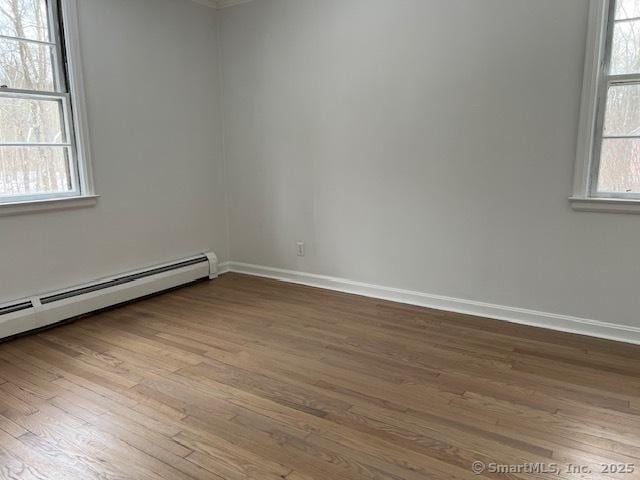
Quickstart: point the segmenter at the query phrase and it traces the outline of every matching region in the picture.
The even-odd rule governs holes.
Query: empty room
[[[426,480],[491,479],[640,480],[640,0],[0,0],[0,480]]]

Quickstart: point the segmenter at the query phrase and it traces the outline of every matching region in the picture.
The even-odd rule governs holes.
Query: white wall
[[[336,276],[382,285],[635,326],[640,326],[638,293],[640,221],[638,216],[573,212],[569,205],[577,134],[588,4],[587,0],[260,0],[225,10],[221,18],[225,147],[229,172],[231,257],[237,261]],[[296,257],[295,241],[307,241],[307,257]]]
[[[224,170],[219,131],[218,76],[215,53],[218,49],[214,10],[186,0],[80,0],[78,4],[92,150],[97,190],[101,197],[97,206],[89,209],[0,218],[0,302],[79,283],[128,270],[213,249],[224,259],[228,257]]]
[[[637,295],[639,216],[572,212],[567,201],[572,185],[588,0],[260,0],[218,12],[185,0],[84,0],[78,1],[94,168],[100,202],[93,208],[0,218],[0,302],[212,249],[224,259],[304,271],[436,294],[639,326]],[[222,88],[227,181],[224,174],[218,89]],[[221,22],[222,64],[218,65],[216,19]],[[307,257],[296,257],[295,241],[307,242]],[[218,82],[219,66],[224,73],[222,87]],[[229,211],[224,207],[229,183]]]

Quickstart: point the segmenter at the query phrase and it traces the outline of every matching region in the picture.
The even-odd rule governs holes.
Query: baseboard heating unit
[[[214,252],[199,255],[138,270],[45,294],[0,304],[0,339],[37,329],[86,314],[206,278],[212,279],[217,277],[218,261]]]

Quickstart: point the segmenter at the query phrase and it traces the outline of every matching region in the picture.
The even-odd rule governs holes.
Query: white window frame
[[[609,76],[610,44],[612,40],[615,9],[615,0],[590,0],[589,27],[587,39],[583,88],[573,194],[570,198],[572,206],[575,210],[620,213],[640,213],[640,196],[629,194],[603,194],[597,192],[597,186],[600,151],[608,89],[609,85],[632,81],[637,83],[639,75],[625,75]]]
[[[56,22],[50,29],[53,36],[52,40],[56,44],[58,61],[54,68],[58,70],[62,67],[61,62],[65,62],[66,78],[66,93],[31,92],[22,90],[2,89],[2,93],[11,96],[26,98],[58,99],[62,101],[69,145],[73,151],[70,168],[74,170],[71,175],[72,191],[61,194],[41,194],[0,199],[0,216],[51,210],[85,207],[95,205],[98,198],[95,192],[91,163],[86,104],[81,59],[77,7],[77,0],[48,0],[50,22]],[[58,80],[63,76],[64,72],[57,72]]]

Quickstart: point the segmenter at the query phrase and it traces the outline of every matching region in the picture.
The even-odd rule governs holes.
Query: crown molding
[[[193,0],[194,2],[216,9],[222,9],[231,7],[237,5],[249,2],[253,0]]]
[[[245,3],[247,3],[254,0],[217,0],[216,3],[216,8],[218,9],[222,9]]]
[[[216,0],[191,0],[194,2],[202,5],[207,6],[211,8],[217,8],[217,4]]]

